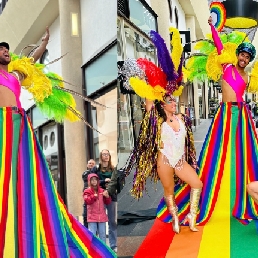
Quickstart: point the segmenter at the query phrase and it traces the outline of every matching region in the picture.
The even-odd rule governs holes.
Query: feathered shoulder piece
[[[37,63],[33,64],[33,59],[25,56],[20,57],[11,52],[11,61],[8,67],[8,72],[17,71],[25,78],[22,82],[22,87],[32,94],[36,105],[38,106],[42,113],[50,119],[54,119],[58,122],[62,122],[66,119],[70,121],[76,121],[81,120],[90,127],[95,130],[83,117],[80,113],[76,108],[76,104],[75,100],[73,96],[76,96],[88,101],[94,106],[105,106],[95,101],[90,99],[75,91],[65,88],[64,85],[65,82],[62,77],[55,73],[51,72],[45,73],[44,68],[47,66],[42,64]]]
[[[249,41],[249,40],[245,33],[237,31],[233,31],[228,34],[219,34],[220,39],[223,45],[223,50],[219,56],[212,38],[210,34],[208,35],[206,39],[198,40],[195,46],[196,53],[192,54],[188,59],[186,63],[185,70],[185,74],[190,81],[196,79],[203,82],[207,79],[215,81],[219,80],[222,74],[222,64],[230,63],[235,65],[237,63],[236,50],[238,46],[241,42]]]
[[[258,62],[255,62],[254,66],[251,71],[250,76],[250,80],[247,88],[247,92],[254,93],[258,93]]]

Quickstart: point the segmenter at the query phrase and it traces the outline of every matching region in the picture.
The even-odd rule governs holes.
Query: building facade
[[[101,133],[92,132],[83,122],[70,123],[65,121],[62,125],[46,117],[39,111],[28,91],[22,90],[21,102],[31,119],[32,123],[50,167],[51,172],[59,193],[67,205],[70,212],[75,216],[81,216],[83,203],[82,194],[83,185],[82,174],[86,169],[87,160],[91,158],[98,160],[100,149],[110,149],[112,160],[116,166],[117,152],[117,126],[116,55],[116,3],[111,4],[107,1],[101,0],[97,3],[93,0],[44,0],[40,1],[24,0],[22,6],[18,0],[2,1],[1,7],[0,24],[2,29],[1,40],[9,42],[11,48],[10,51],[19,54],[24,47],[33,43],[40,43],[47,25],[50,30],[50,39],[46,51],[40,61],[46,64],[64,55],[60,60],[49,65],[45,68],[60,75],[69,83],[64,86],[104,104],[107,108],[96,108],[76,97],[77,108],[90,124]]]

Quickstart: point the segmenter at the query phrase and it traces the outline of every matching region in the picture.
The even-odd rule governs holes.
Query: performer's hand
[[[49,31],[49,27],[47,25],[46,30],[46,35],[42,37],[42,41],[44,41],[48,42],[50,35]]]
[[[208,24],[211,25],[212,25],[212,17],[210,16],[208,20]]]

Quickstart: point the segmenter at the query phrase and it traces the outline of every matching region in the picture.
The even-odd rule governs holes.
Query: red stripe
[[[154,258],[152,257],[159,258],[164,258],[175,235],[175,234],[172,229],[172,225],[167,223],[162,222],[158,219],[154,220],[154,224],[146,237],[134,256],[134,258]]]
[[[12,154],[12,148],[13,134],[12,113],[13,112],[7,112],[3,111],[3,116],[6,116],[6,136],[4,140],[4,136],[2,141],[6,140],[5,166],[4,177],[3,189],[2,210],[2,215],[0,223],[0,257],[3,257],[3,253],[5,244],[5,238],[6,226],[8,211],[8,206],[9,186],[11,174]]]

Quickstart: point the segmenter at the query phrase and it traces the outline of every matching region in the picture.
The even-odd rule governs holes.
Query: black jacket
[[[91,169],[89,169],[83,172],[82,177],[82,178],[84,182],[84,187],[83,191],[84,190],[88,187],[88,175],[92,173],[97,173],[97,167],[95,166]]]

